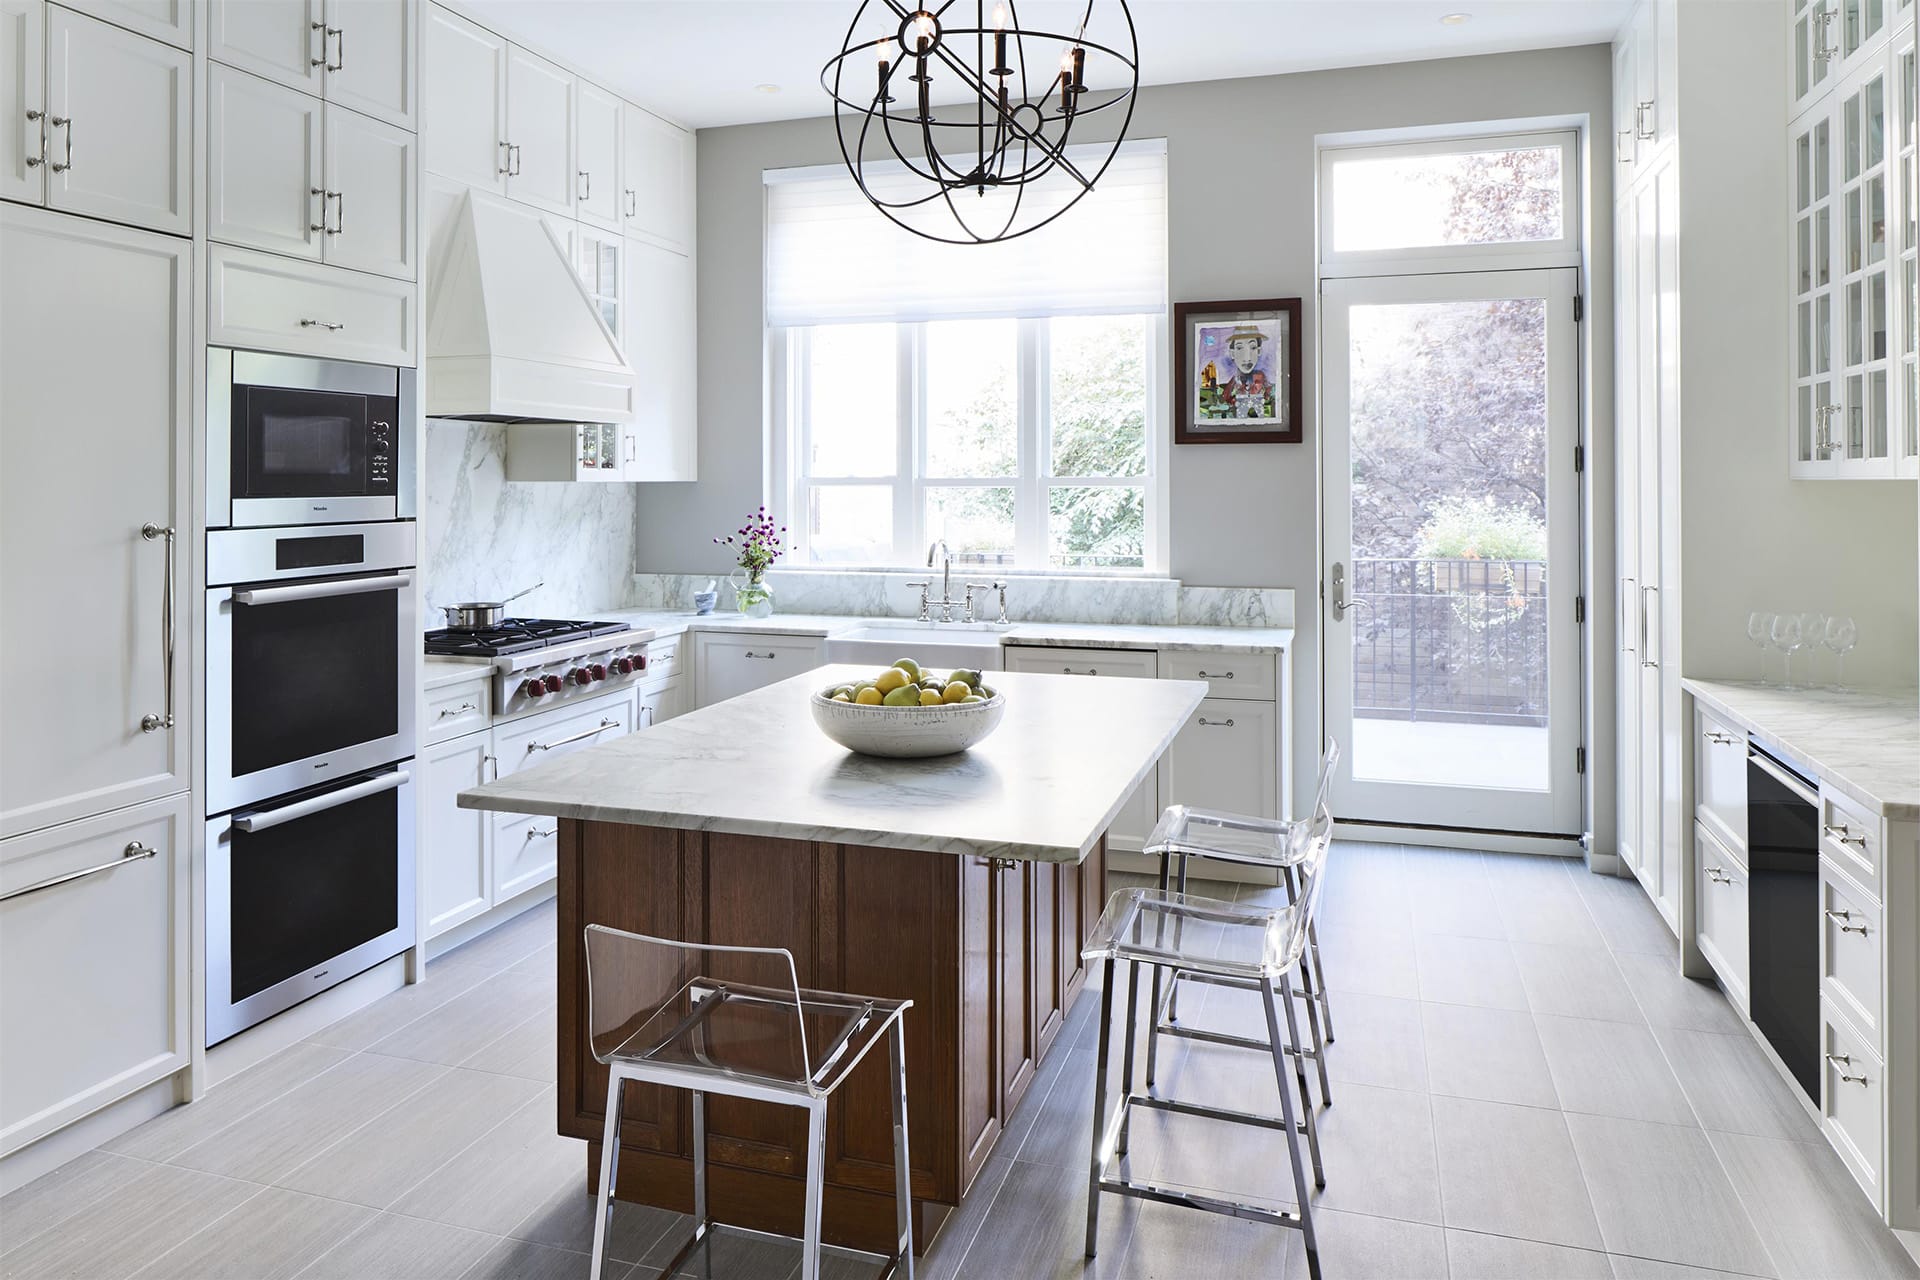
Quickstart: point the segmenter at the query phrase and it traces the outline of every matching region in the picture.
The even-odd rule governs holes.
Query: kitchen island
[[[582,931],[590,922],[680,940],[791,949],[800,986],[915,1001],[906,1025],[912,1176],[920,1247],[979,1173],[1057,1038],[1087,975],[1078,953],[1104,906],[1104,833],[1130,793],[1154,767],[1208,690],[1202,682],[993,673],[1008,708],[998,731],[966,753],[921,761],[854,756],[817,730],[807,704],[812,692],[871,673],[868,667],[825,667],[460,794],[460,806],[558,817],[558,1132],[587,1141],[588,1184],[597,1168],[607,1075],[587,1051],[588,1000]],[[716,1097],[708,1108],[709,1185],[715,1218],[738,1226],[798,1234],[804,1119],[792,1109]],[[894,1236],[891,1116],[884,1060],[862,1062],[829,1109],[824,1228],[828,1242],[884,1252]],[[693,1206],[688,1096],[630,1086],[623,1123],[618,1198],[683,1211]]]

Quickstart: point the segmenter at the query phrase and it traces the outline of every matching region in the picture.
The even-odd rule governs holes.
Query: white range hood
[[[635,376],[552,230],[539,215],[497,197],[468,191],[452,217],[445,251],[435,253],[437,269],[430,288],[426,344],[425,416],[496,421],[619,422],[633,418]]]

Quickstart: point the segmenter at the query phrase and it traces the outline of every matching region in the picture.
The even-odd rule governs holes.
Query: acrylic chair
[[[1190,860],[1197,859],[1267,868],[1277,873],[1290,901],[1298,901],[1297,860],[1309,845],[1298,836],[1329,808],[1330,783],[1341,754],[1338,743],[1329,737],[1323,751],[1314,799],[1306,820],[1274,820],[1176,805],[1167,807],[1143,847],[1143,853],[1159,858],[1159,889],[1186,893]],[[1334,1040],[1331,1009],[1316,927],[1310,923],[1300,977],[1312,1047],[1301,1052],[1315,1061],[1323,1106],[1331,1104],[1330,1083],[1325,1062],[1325,1046]],[[1164,1034],[1196,1039],[1221,1039],[1218,1035],[1183,1026],[1178,1022],[1178,989],[1183,973],[1172,970],[1163,989],[1161,970],[1154,970],[1152,1005],[1155,1012],[1149,1026],[1144,1079],[1150,1088],[1156,1081],[1159,1037]]]
[[[801,1280],[817,1280],[821,1263],[821,1222],[827,1110],[830,1097],[871,1049],[886,1039],[889,1045],[897,1220],[896,1244],[880,1276],[911,1278],[913,1253],[904,1053],[904,1013],[913,1003],[815,991],[799,987],[791,953],[783,949],[684,943],[589,924],[585,929],[591,1052],[610,1071],[591,1266],[594,1280],[602,1277],[617,1173],[623,1094],[629,1080],[685,1090],[692,1094],[693,1234],[663,1272],[672,1276],[717,1230],[708,1203],[705,1113],[708,1093],[799,1107],[807,1116]]]
[[[1311,822],[1293,828],[1298,849],[1291,863],[1301,885],[1294,901],[1286,905],[1237,904],[1164,890],[1128,889],[1113,894],[1082,955],[1103,965],[1085,1254],[1096,1256],[1101,1195],[1114,1194],[1291,1227],[1302,1231],[1310,1280],[1319,1280],[1320,1272],[1307,1172],[1299,1139],[1306,1136],[1315,1187],[1326,1185],[1310,1108],[1297,1120],[1288,1069],[1290,1057],[1304,1106],[1307,1088],[1300,1052],[1292,976],[1302,963],[1322,886],[1333,822],[1324,805]],[[1142,966],[1176,970],[1185,981],[1259,993],[1265,1010],[1266,1040],[1234,1040],[1264,1048],[1271,1058],[1280,1099],[1279,1117],[1133,1091],[1134,1018]],[[1109,1172],[1116,1157],[1126,1157],[1131,1116],[1136,1106],[1185,1117],[1199,1117],[1285,1133],[1297,1207],[1290,1211],[1161,1182],[1135,1180],[1129,1172]],[[1124,961],[1127,975],[1124,1053],[1118,1103],[1109,1100],[1109,1061],[1118,967]]]

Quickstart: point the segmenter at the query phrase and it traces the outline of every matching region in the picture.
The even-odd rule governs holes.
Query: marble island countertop
[[[1047,622],[1039,623],[1014,622],[989,630],[1004,645],[1034,644],[1174,650],[1214,650],[1251,653],[1272,653],[1291,649],[1295,633],[1292,627]],[[911,618],[809,614],[778,614],[758,620],[736,613],[694,614],[686,611],[620,610],[599,613],[598,617],[656,631],[656,639],[696,631],[734,631],[828,637],[858,628],[876,626],[926,629],[930,642],[952,635],[980,634]]]
[[[1845,796],[1875,810],[1891,821],[1920,821],[1920,693],[1913,689],[1840,692],[1829,689],[1786,689],[1749,683],[1687,679],[1681,685],[1692,695]]]
[[[869,671],[849,664],[815,670],[460,793],[460,807],[577,819],[1050,862],[1078,862],[1094,846],[1138,783],[1150,772],[1208,691],[1204,682],[996,673],[992,681],[1009,702],[998,730],[964,754],[918,760],[891,760],[854,755],[825,736],[814,723],[808,703],[815,690]]]

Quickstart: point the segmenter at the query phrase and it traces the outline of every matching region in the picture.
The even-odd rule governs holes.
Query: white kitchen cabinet
[[[341,271],[217,244],[209,249],[208,341],[215,345],[407,366],[417,364],[415,333],[417,289],[410,283],[365,274]]]
[[[1722,844],[1704,823],[1695,823],[1694,892],[1697,946],[1714,970],[1733,1005],[1744,1013],[1748,1010],[1750,981],[1748,871],[1737,855]]]
[[[192,89],[190,53],[59,6],[10,0],[0,10],[0,64],[7,72],[1,94],[8,109],[8,134],[0,154],[0,194],[6,198],[180,235],[192,232]]]
[[[1655,158],[1677,134],[1676,36],[1677,0],[1642,0],[1617,38],[1614,47],[1614,153],[1617,162],[1625,168],[1620,180],[1631,181],[1631,171]]]
[[[332,194],[332,224],[324,245],[324,259],[328,264],[408,280],[418,277],[418,208],[415,195],[419,144],[415,134],[358,113],[328,105],[325,124],[325,189]]]
[[[517,46],[509,45],[507,56],[506,139],[508,158],[505,193],[511,198],[543,210],[571,216],[575,213],[576,175],[572,165],[575,143],[575,76],[568,71]]]
[[[88,14],[137,34],[188,50],[193,48],[192,5],[186,0],[62,0],[63,6]]]
[[[685,254],[633,236],[625,241],[624,350],[636,376],[635,415],[628,427],[630,441],[627,479],[653,481],[688,481],[698,478],[698,389],[695,262]]]
[[[509,164],[507,111],[509,42],[435,4],[428,4],[425,23],[423,131],[432,137],[426,160],[430,172],[471,187],[506,195]]]
[[[576,269],[601,319],[616,342],[623,341],[625,330],[623,301],[627,291],[625,241],[618,233],[580,221],[574,222],[565,240]]]
[[[681,712],[680,700],[682,681],[675,679],[641,686],[637,692],[637,707],[635,723],[637,729],[644,729],[672,718]]]
[[[580,220],[617,233],[623,228],[623,190],[621,185],[623,104],[617,96],[584,80],[575,82],[575,156],[573,165],[576,184],[576,210]]]
[[[502,777],[624,736],[635,728],[635,700],[632,690],[494,727],[495,777]],[[492,902],[496,905],[553,879],[557,868],[557,819],[509,814],[495,814],[492,853]]]
[[[192,797],[185,793],[0,842],[0,1042],[10,1047],[0,1058],[0,1157],[188,1066],[191,1047]]]
[[[622,208],[627,233],[669,248],[690,252],[695,243],[696,171],[696,136],[630,103],[624,109],[624,152]]]
[[[1832,471],[1830,438],[1834,429],[1833,417],[1840,412],[1834,366],[1836,293],[1834,240],[1837,230],[1833,184],[1834,122],[1827,114],[1817,113],[1796,123],[1789,138],[1793,227],[1793,347],[1790,419],[1792,438],[1790,470],[1803,476]]]
[[[1920,298],[1920,54],[1916,50],[1915,30],[1910,20],[1894,44],[1892,59],[1893,90],[1897,104],[1894,173],[1890,186],[1896,197],[1895,269],[1895,326],[1898,336],[1897,386],[1892,417],[1897,443],[1894,452],[1896,474],[1906,478],[1920,477],[1920,317],[1914,310]]]
[[[1744,857],[1748,846],[1747,783],[1748,742],[1746,732],[1702,706],[1696,705],[1697,728],[1694,751],[1696,820],[1704,824],[1723,845]]]
[[[1790,19],[1789,54],[1789,91],[1791,107],[1795,112],[1819,98],[1831,87],[1837,61],[1833,51],[1837,49],[1838,32],[1836,28],[1840,0],[1793,0]]]
[[[418,92],[415,65],[416,0],[211,0],[209,7],[209,58],[258,75],[410,130],[415,130]]]
[[[818,667],[825,663],[825,647],[823,638],[737,631],[720,632],[695,633],[696,705],[705,707]]]
[[[543,422],[516,424],[508,434],[505,477],[513,482],[618,482],[625,479],[625,461],[628,455],[628,429],[624,424]]]
[[[490,781],[493,758],[490,732],[483,730],[423,748],[419,756],[424,808],[418,858],[426,937],[433,937],[485,912],[492,902],[494,816],[490,812],[457,807],[457,794]]]
[[[188,481],[192,247],[188,241],[15,205],[0,205],[0,260],[7,284],[0,298],[0,503],[0,623],[9,661],[33,676],[5,682],[0,698],[0,838],[188,790],[193,736],[190,674],[197,664],[188,613],[196,545],[189,535]],[[175,540],[142,536],[147,524],[179,530]],[[82,450],[50,446],[48,431],[85,444]],[[60,625],[46,626],[51,607]],[[98,462],[77,467],[76,455]]]
[[[1163,804],[1179,804],[1263,818],[1280,818],[1277,712],[1275,703],[1210,697],[1191,715],[1164,758],[1161,785]]]

